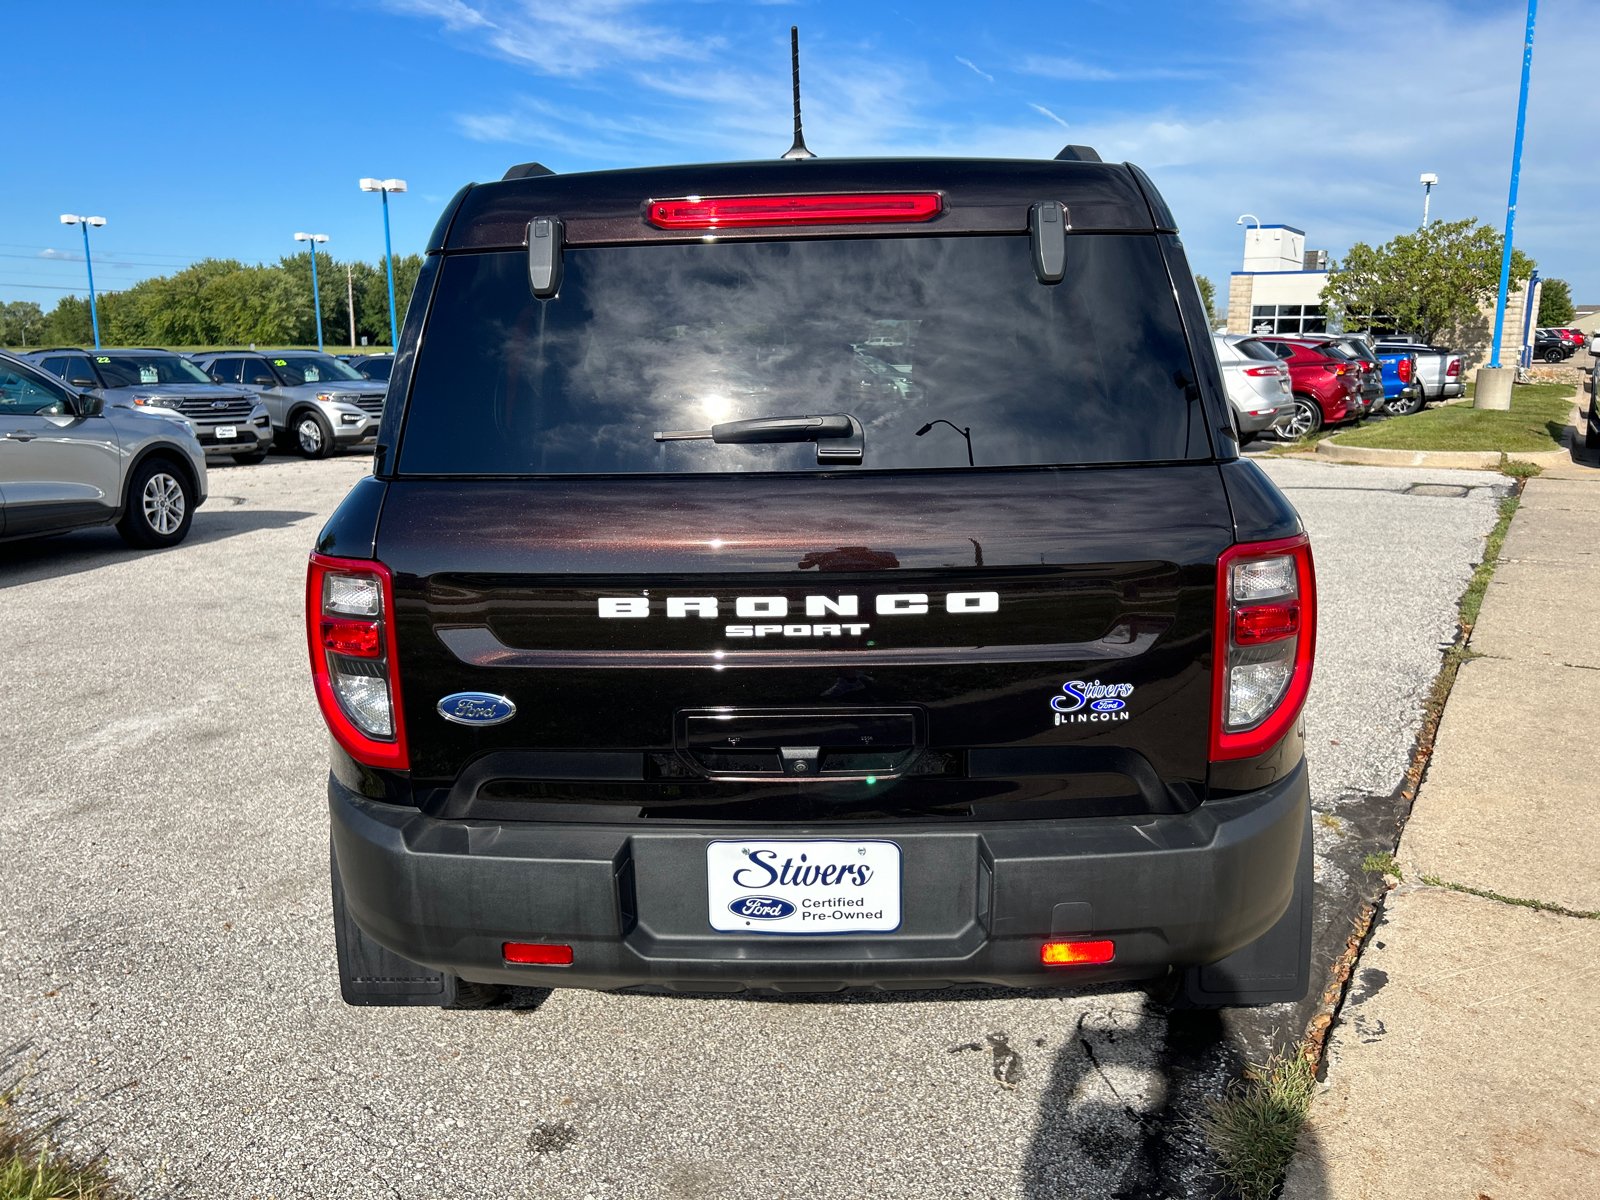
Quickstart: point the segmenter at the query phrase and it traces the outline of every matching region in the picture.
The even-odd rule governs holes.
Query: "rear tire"
[[[153,549],[174,546],[185,539],[192,523],[194,504],[193,488],[185,472],[166,458],[152,457],[141,463],[131,475],[126,493],[124,515],[115,527],[126,543],[136,548]]]
[[[1316,402],[1307,396],[1296,394],[1294,398],[1294,413],[1280,427],[1283,436],[1288,440],[1294,441],[1302,439],[1320,430],[1323,424],[1322,412]]]
[[[1561,351],[1557,349],[1550,349],[1543,354],[1543,358],[1546,363],[1557,364],[1563,361],[1565,357]]]
[[[333,447],[334,436],[331,424],[318,412],[309,409],[301,412],[292,419],[291,433],[295,448],[302,457],[310,460],[323,459]]]
[[[1387,402],[1388,411],[1395,416],[1402,416],[1414,414],[1422,408],[1424,402],[1420,394],[1415,393],[1409,397],[1396,396]]]

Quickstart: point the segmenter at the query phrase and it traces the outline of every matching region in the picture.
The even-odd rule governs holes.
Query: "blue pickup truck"
[[[1378,357],[1382,367],[1385,401],[1385,407],[1389,414],[1397,416],[1407,415],[1419,411],[1425,403],[1416,352],[1407,351],[1385,351],[1380,349]]]

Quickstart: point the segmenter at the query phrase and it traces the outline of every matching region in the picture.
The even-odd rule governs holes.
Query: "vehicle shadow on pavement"
[[[307,511],[241,508],[230,497],[213,497],[206,507],[197,512],[189,536],[177,546],[164,550],[142,550],[129,547],[111,526],[89,528],[55,536],[0,543],[0,588],[75,574],[153,555],[183,553],[187,548],[261,530],[281,529],[318,515]],[[308,535],[307,550],[314,535],[314,529]]]

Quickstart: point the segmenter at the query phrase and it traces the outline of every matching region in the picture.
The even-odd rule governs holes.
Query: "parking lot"
[[[1237,1070],[1240,1054],[1300,1030],[1288,1008],[1244,1014],[1166,1014],[1137,988],[758,999],[526,992],[510,1010],[348,1009],[339,999],[328,898],[325,733],[307,682],[301,583],[315,531],[370,460],[354,457],[212,469],[210,497],[185,544],[159,554],[128,551],[110,529],[0,547],[8,646],[0,668],[9,717],[1,734],[0,1015],[7,1080],[28,1074],[25,1103],[37,1114],[62,1113],[61,1140],[103,1151],[140,1196],[1009,1197],[1206,1196],[1215,1192],[1191,1117]],[[1306,717],[1325,919],[1332,926],[1359,882],[1362,838],[1391,816],[1440,649],[1508,481],[1500,475],[1266,461],[1313,533],[1321,596],[1318,671]]]

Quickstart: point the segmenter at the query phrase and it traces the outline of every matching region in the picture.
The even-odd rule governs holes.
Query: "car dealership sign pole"
[[[1509,410],[1514,369],[1501,367],[1500,359],[1513,251],[1513,239],[1533,48],[1537,0],[1529,0],[1519,100],[1502,256],[1502,261],[1490,361],[1487,368],[1479,370],[1474,407]]]

